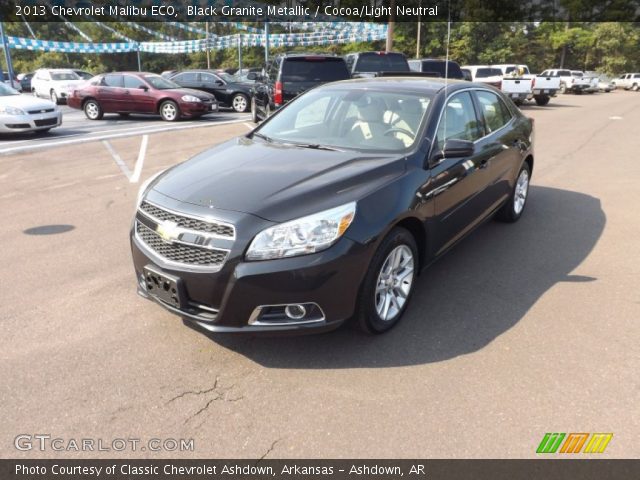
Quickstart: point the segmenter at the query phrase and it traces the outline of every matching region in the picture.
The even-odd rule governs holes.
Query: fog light
[[[298,320],[304,318],[307,312],[306,308],[302,305],[298,304],[292,305],[287,305],[285,309],[285,313],[287,317],[294,320]]]

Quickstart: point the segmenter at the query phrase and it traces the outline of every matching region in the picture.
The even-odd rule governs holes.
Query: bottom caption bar
[[[187,479],[192,480],[209,479],[261,480],[300,479],[365,479],[394,480],[400,478],[422,480],[441,480],[463,479],[476,480],[553,479],[610,480],[640,478],[640,460],[568,460],[387,460],[183,460],[160,459],[156,460],[28,460],[2,459],[0,463],[0,479],[5,480],[51,480],[105,479],[114,480],[153,479]]]

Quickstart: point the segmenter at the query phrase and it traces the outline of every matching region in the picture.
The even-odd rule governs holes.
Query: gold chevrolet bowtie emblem
[[[158,224],[156,228],[156,232],[162,239],[164,241],[169,243],[178,238],[179,232],[178,226],[176,222],[170,221],[165,221]]]

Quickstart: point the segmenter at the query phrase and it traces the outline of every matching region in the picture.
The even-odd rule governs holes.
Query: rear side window
[[[105,75],[103,78],[103,84],[110,87],[123,87],[123,76],[121,75]]]
[[[496,68],[478,68],[476,72],[476,78],[486,78],[494,76],[502,76],[502,72],[500,69]]]
[[[477,91],[475,94],[480,105],[481,114],[484,118],[486,127],[490,132],[497,130],[507,124],[511,118],[511,114],[502,100],[494,93],[486,91]]]
[[[188,83],[196,82],[198,74],[195,72],[184,72],[179,74],[172,78],[172,80],[180,82],[180,81],[185,82],[190,82]]]
[[[359,56],[354,70],[356,72],[372,72],[395,71],[411,71],[404,55],[397,53],[366,53]]]
[[[284,59],[282,68],[281,77],[281,82],[328,82],[347,79],[350,77],[345,63],[343,59],[338,57],[298,57]]]
[[[559,70],[558,73],[559,76],[571,76],[571,75],[570,71],[566,70]]]

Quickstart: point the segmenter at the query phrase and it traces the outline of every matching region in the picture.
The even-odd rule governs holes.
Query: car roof
[[[456,90],[470,87],[487,89],[486,85],[480,83],[476,83],[460,80],[452,79],[446,80],[441,78],[429,77],[399,76],[391,77],[359,78],[333,82],[324,86],[337,86],[347,88],[351,86],[356,86],[364,88],[370,88],[393,91],[423,91],[426,93],[436,93],[443,90],[447,85],[449,89]]]

